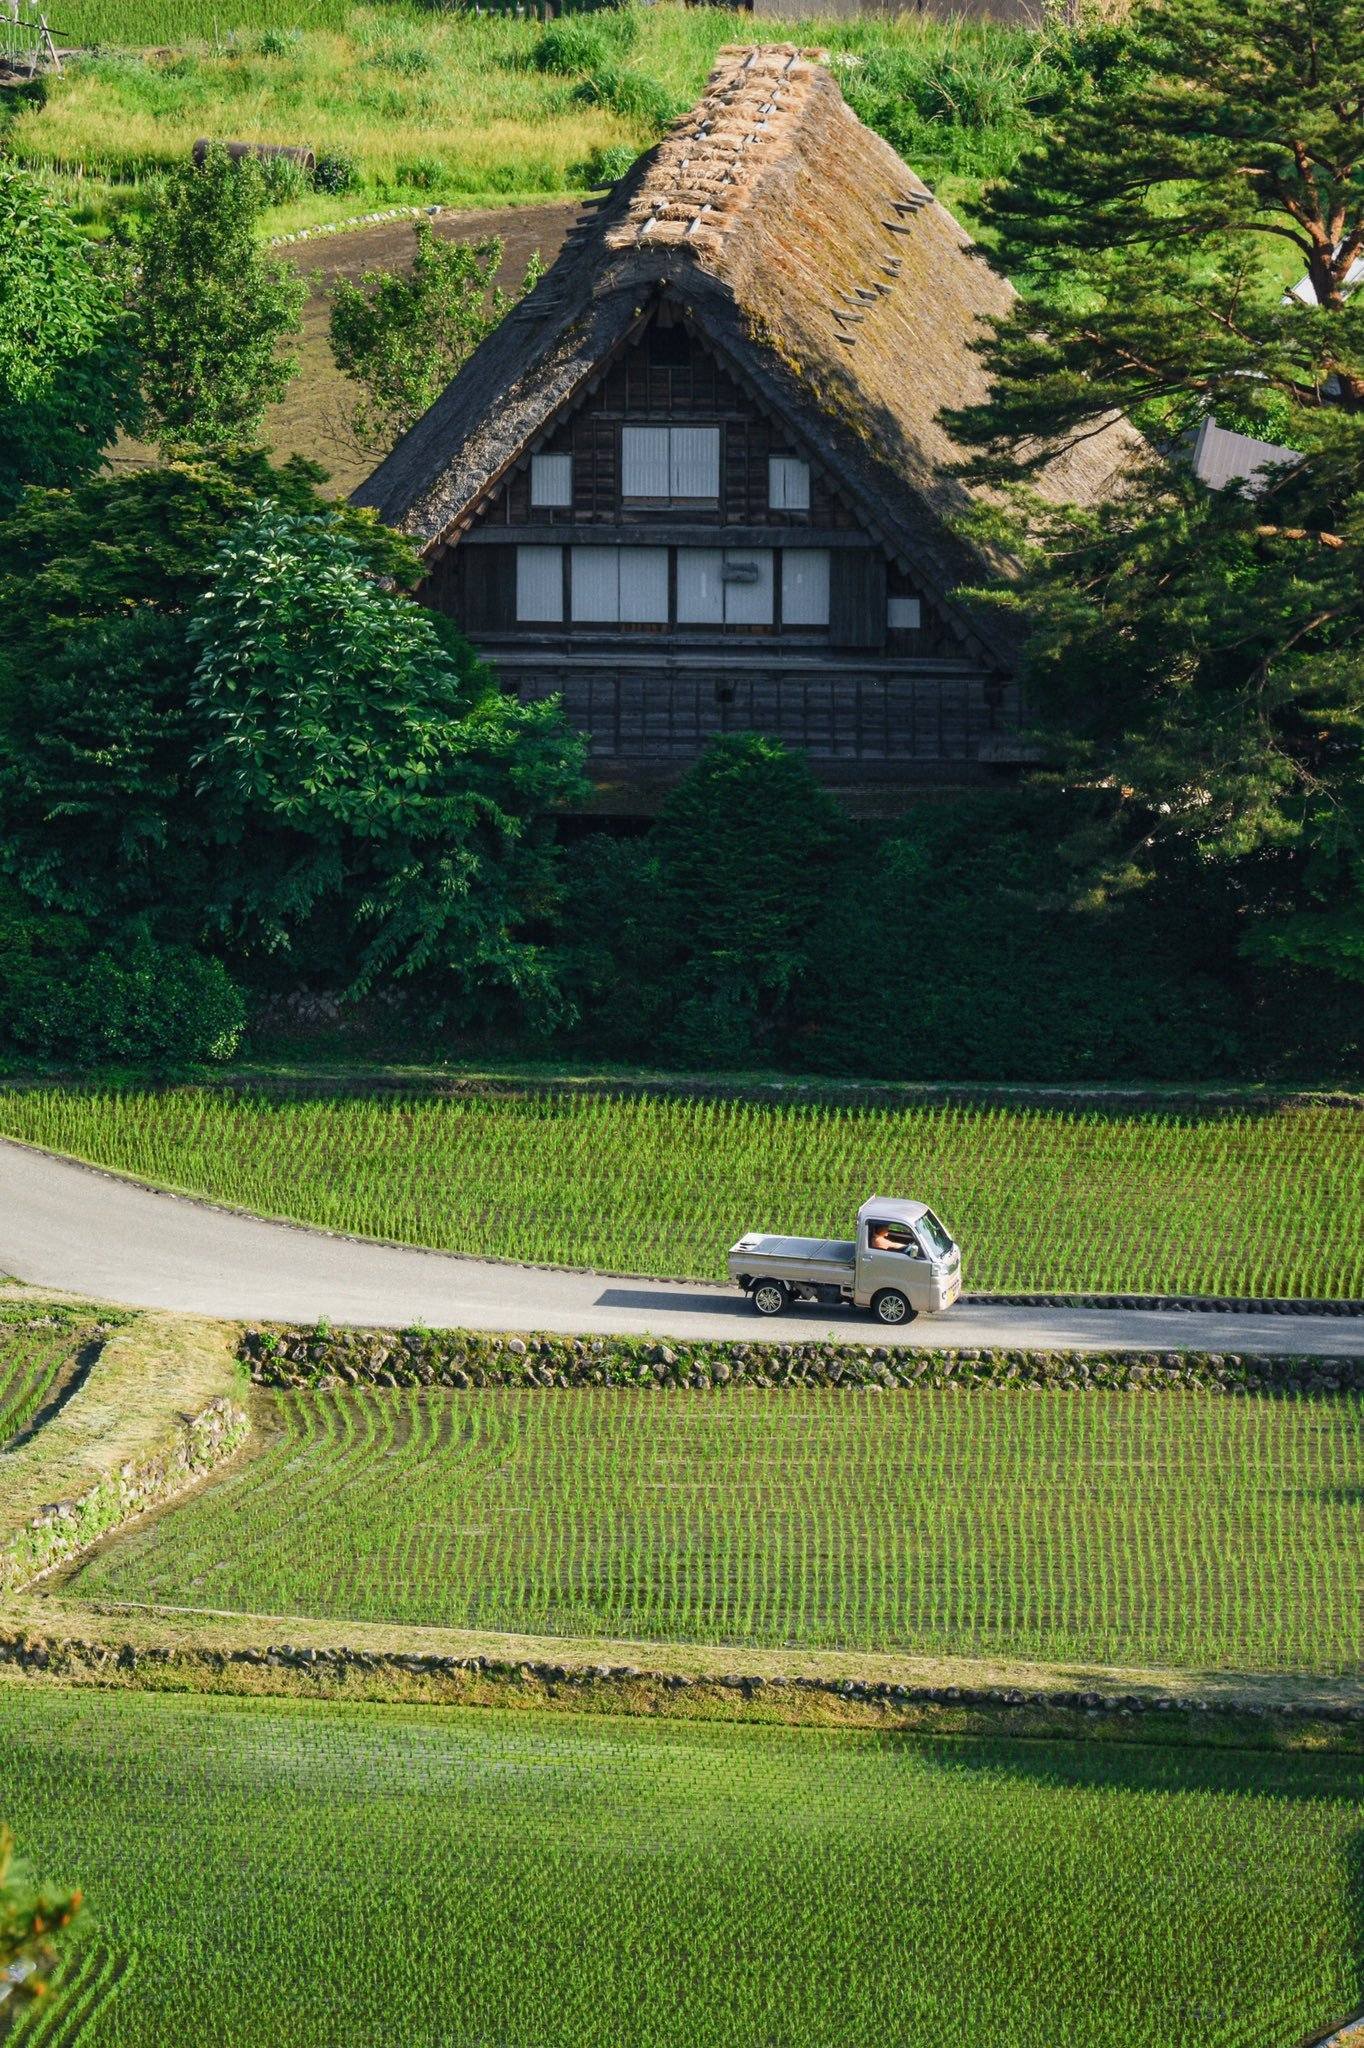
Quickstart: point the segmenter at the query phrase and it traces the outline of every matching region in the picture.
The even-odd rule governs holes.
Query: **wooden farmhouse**
[[[1020,757],[1016,644],[1006,623],[971,611],[957,591],[1008,568],[981,558],[951,528],[970,501],[939,412],[985,396],[986,378],[973,346],[981,318],[1006,310],[1013,295],[916,175],[850,112],[819,54],[779,45],[722,50],[703,99],[573,231],[560,258],[354,496],[418,542],[428,568],[422,598],[455,618],[524,699],[561,693],[568,717],[588,734],[597,781],[640,788],[678,771],[722,730],[759,729],[805,751],[826,780],[870,784],[971,780]],[[1082,443],[1044,471],[1040,488],[1058,499],[1088,500],[1104,490],[1126,443],[1111,430]]]

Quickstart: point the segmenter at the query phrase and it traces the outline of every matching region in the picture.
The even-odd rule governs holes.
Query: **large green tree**
[[[137,364],[116,277],[100,267],[91,248],[35,180],[17,167],[0,162],[0,515],[12,506],[26,485],[67,485],[95,471],[119,429],[137,418]]]
[[[222,450],[252,442],[269,403],[280,397],[298,366],[283,347],[298,331],[306,287],[291,267],[267,255],[257,233],[267,199],[259,165],[249,158],[233,161],[220,145],[207,151],[202,162],[176,166],[154,197],[134,240],[135,272],[132,295],[148,420],[165,450]]]
[[[1247,946],[1364,979],[1364,296],[1350,281],[1364,250],[1364,0],[1146,0],[1105,68],[1077,78],[1052,114],[1049,132],[987,206],[996,258],[1023,288],[1019,305],[983,345],[993,382],[990,402],[952,420],[982,474],[1010,487],[1012,509],[979,517],[1025,559],[1021,583],[985,599],[1030,613],[1029,691],[1064,780],[1089,792],[1085,826],[1071,842],[1083,886],[1101,894],[1148,876],[1173,844],[1222,869],[1243,907]],[[1081,446],[1121,415],[1147,436],[1106,502],[1082,511],[1048,509],[1019,483],[1057,444]],[[1205,417],[1297,452],[1244,487],[1211,492],[1191,477],[1180,447]]]
[[[192,755],[196,746],[188,699],[198,651],[186,637],[191,609],[204,589],[222,533],[249,513],[262,494],[313,511],[319,472],[299,462],[276,470],[259,454],[96,478],[70,491],[31,491],[5,525],[0,553],[0,612],[8,622],[0,643],[0,872],[41,908],[99,923],[148,914],[175,937],[191,938],[199,931],[211,879],[211,860]],[[407,557],[400,549],[382,559],[393,569]]]
[[[558,1005],[554,960],[530,932],[557,902],[552,814],[582,794],[582,746],[552,702],[523,706],[507,695],[454,631],[379,578],[371,537],[339,528],[333,518],[267,504],[224,539],[189,629],[200,656],[189,706],[197,729],[206,822],[219,845],[220,911],[238,945],[293,952],[302,967],[323,970],[353,997],[396,982],[417,985],[428,1022],[481,1022],[500,1001],[540,1021],[550,1021]]]
[[[509,296],[496,283],[504,246],[497,236],[473,242],[437,239],[428,220],[414,226],[415,250],[409,270],[367,270],[357,284],[343,277],[330,291],[330,342],[335,363],[360,388],[350,416],[351,431],[360,446],[375,453],[387,450],[427,409],[471,353],[542,274],[538,256],[533,257],[518,292]]]

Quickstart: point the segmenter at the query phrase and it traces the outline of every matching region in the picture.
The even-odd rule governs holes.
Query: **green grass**
[[[953,1106],[875,1109],[533,1092],[504,1096],[299,1099],[193,1088],[107,1092],[47,1087],[0,1093],[0,1132],[244,1208],[338,1230],[454,1250],[658,1275],[723,1277],[725,1249],[746,1229],[847,1235],[867,1194],[899,1194],[929,1200],[962,1242],[965,1289],[1146,1292],[1364,1297],[1364,1116],[1357,1110],[1288,1106],[1273,1112],[1180,1112]]]
[[[27,1304],[0,1304],[0,1452],[14,1438],[24,1432],[39,1414],[59,1398],[77,1368],[81,1353],[101,1335],[101,1325],[87,1312],[53,1305],[36,1308]]]
[[[49,172],[88,220],[139,201],[140,185],[186,153],[199,135],[300,144],[355,159],[360,189],[334,205],[333,218],[369,204],[553,194],[581,190],[611,177],[698,96],[719,46],[743,31],[727,8],[620,9],[551,25],[406,4],[344,5],[335,0],[146,0],[130,9],[119,0],[74,0],[63,12],[63,40],[108,47],[47,83],[44,99],[16,109],[5,144],[22,162]],[[928,175],[946,180],[945,197],[965,199],[1015,159],[1029,132],[1031,103],[1046,86],[1062,30],[1041,38],[1001,27],[905,18],[883,22],[764,23],[763,34],[827,44],[849,101]]]
[[[1200,1668],[1353,1674],[1364,1660],[1364,1620],[1357,1597],[1364,1550],[1364,1403],[1350,1397],[1313,1400],[1003,1390],[967,1395],[943,1392],[528,1393],[368,1390],[271,1396],[275,1433],[259,1457],[87,1564],[71,1588],[76,1597],[495,1631]]]
[[[1141,2048],[1288,2048],[1359,2000],[1362,1970],[1358,1760],[902,1738],[476,1712],[111,1695],[0,1687],[0,1800],[39,1866],[87,1888],[93,1927],[71,1962],[70,2004],[21,2023],[14,2048],[136,2048],[245,2042],[259,2048],[940,2048],[1139,2043]]]

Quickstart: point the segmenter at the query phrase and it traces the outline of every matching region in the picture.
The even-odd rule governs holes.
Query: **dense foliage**
[[[89,248],[64,213],[30,176],[0,160],[0,516],[9,510],[26,484],[65,486],[93,472],[119,428],[137,418],[137,365],[116,278],[98,267]]]
[[[1057,440],[1080,442],[1114,412],[1142,425],[1152,443],[1112,501],[1082,514],[1028,502],[992,527],[1026,555],[1029,573],[1013,593],[986,599],[1029,609],[1038,627],[1028,652],[1032,695],[1065,781],[1086,793],[1072,847],[1087,885],[1103,893],[1134,885],[1180,857],[1219,872],[1242,917],[1244,948],[1267,959],[1302,962],[1357,983],[1364,975],[1364,293],[1352,294],[1352,274],[1364,253],[1364,3],[1172,0],[1139,8],[1106,69],[1074,78],[1047,131],[986,206],[997,259],[1025,292],[987,350],[994,381],[990,401],[955,423],[979,451],[978,470],[1008,483]],[[1179,443],[1204,417],[1292,451],[1243,488],[1208,491],[1186,472]]]
[[[1076,903],[1071,842],[1088,822],[1082,796],[1002,788],[925,797],[882,824],[848,819],[803,763],[767,741],[744,735],[720,742],[677,790],[659,821],[637,840],[593,833],[569,849],[569,986],[582,1015],[574,1043],[599,1055],[708,1069],[760,1064],[851,1075],[930,1080],[1168,1079],[1283,1071],[1317,1075],[1356,1068],[1364,1051],[1364,1019],[1353,991],[1300,968],[1256,966],[1239,957],[1247,886],[1173,851],[1151,889],[1107,903]]]
[[[541,1018],[554,1007],[554,977],[526,927],[552,909],[554,856],[544,819],[576,790],[579,749],[548,705],[525,711],[502,695],[459,638],[402,594],[414,571],[408,546],[361,516],[321,505],[306,465],[275,471],[254,455],[91,482],[71,493],[32,493],[10,522],[0,580],[17,625],[0,656],[0,864],[17,884],[5,961],[8,1036],[24,1048],[85,1058],[221,1057],[240,1035],[241,1005],[207,946],[242,980],[279,974],[340,993],[422,978],[422,1016],[432,1023],[480,1016],[489,1001]]]
[[[294,1097],[198,1088],[102,1091],[54,1087],[0,1093],[0,1132],[188,1192],[347,1233],[394,1238],[454,1251],[628,1272],[723,1277],[725,1250],[745,1230],[766,1226],[841,1238],[870,1189],[926,1190],[967,1250],[967,1288],[1364,1297],[1364,1158],[1358,1109],[1295,1106],[1241,1113],[929,1104],[875,1109],[864,1104],[541,1092]]]
[[[1350,1874],[1358,1843],[1358,1759],[1080,1744],[945,1741],[575,1715],[179,1697],[17,1685],[0,1689],[7,1798],[28,1842],[53,1865],[78,1856],[100,1919],[72,1987],[102,2048],[208,2048],[224,2035],[286,2048],[401,2040],[404,2048],[507,2042],[545,2048],[758,2048],[882,2048],[886,2045],[1080,2048],[1103,2033],[1151,2048],[1222,2048],[1298,2040],[1357,2000],[1360,1941]]]

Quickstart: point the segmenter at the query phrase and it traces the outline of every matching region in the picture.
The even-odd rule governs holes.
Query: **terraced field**
[[[1348,1396],[1310,1400],[1021,1391],[868,1393],[813,1391],[478,1393],[361,1390],[268,1396],[273,1435],[255,1460],[91,1561],[73,1584],[81,1597],[526,1632],[1186,1666],[1351,1673],[1364,1664],[1364,1615],[1358,1598],[1364,1546],[1364,1403]]]
[[[725,1248],[746,1228],[846,1235],[859,1203],[872,1191],[929,1198],[964,1245],[967,1288],[1364,1297],[1364,1111],[1317,1106],[1197,1114],[1102,1108],[1075,1110],[958,1104],[889,1109],[651,1096],[625,1099],[550,1091],[515,1095],[306,1098],[192,1089],[104,1092],[50,1088],[0,1093],[0,1133],[268,1215],[449,1250],[659,1275],[721,1276]]]
[[[1139,2043],[1142,2048],[1288,2048],[1361,1995],[1359,1759],[923,1740],[594,1718],[104,1694],[0,1686],[0,1800],[47,1871],[80,1873],[92,1908],[90,1947],[71,1958],[80,2004],[19,2026],[15,2048],[251,2045],[255,2048],[623,2048],[940,2048]]]
[[[37,1308],[18,1303],[0,1305],[0,1451],[32,1425],[33,1421],[62,1397],[87,1346],[97,1340],[102,1325],[90,1313],[62,1306]]]

